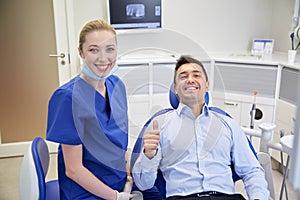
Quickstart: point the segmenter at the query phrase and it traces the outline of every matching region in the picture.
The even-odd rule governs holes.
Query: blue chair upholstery
[[[138,137],[133,149],[131,160],[131,166],[133,166],[138,156],[138,155],[141,151],[143,143],[142,142],[143,135],[148,126],[151,122],[152,120],[158,116],[177,108],[179,104],[179,99],[174,90],[173,83],[172,83],[170,87],[169,94],[169,100],[172,107],[173,108],[168,108],[160,110],[153,115],[152,116],[145,124]],[[154,185],[159,191],[161,193],[162,199],[165,199],[166,195],[166,191],[165,186],[166,183],[160,170],[158,170],[157,178]],[[209,106],[208,109],[224,115],[230,117],[231,117],[228,113],[221,109],[217,107]],[[232,171],[232,177],[234,182],[239,180],[241,179],[236,173],[234,170],[234,167],[232,163],[231,167]],[[255,150],[250,140],[247,137],[249,145],[252,151],[255,155],[257,157]],[[209,104],[209,93],[205,93],[205,102],[208,106]],[[147,198],[144,198],[144,200],[147,200]]]
[[[20,198],[25,200],[29,199],[34,200],[59,200],[59,185],[58,180],[53,180],[46,182],[45,179],[48,171],[50,158],[47,144],[43,138],[36,137],[29,146],[28,150],[24,156],[20,172],[20,182],[19,186],[20,192]]]

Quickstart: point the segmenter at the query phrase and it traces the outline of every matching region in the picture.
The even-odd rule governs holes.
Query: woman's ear
[[[78,48],[78,52],[81,58],[83,59],[83,52],[79,49],[81,48]]]

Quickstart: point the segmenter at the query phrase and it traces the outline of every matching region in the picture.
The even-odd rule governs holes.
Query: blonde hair
[[[100,30],[106,30],[112,32],[116,37],[116,32],[114,28],[106,21],[102,20],[95,20],[88,22],[82,29],[80,33],[79,40],[79,49],[82,50],[82,47],[86,40],[86,35],[91,32],[93,31]]]

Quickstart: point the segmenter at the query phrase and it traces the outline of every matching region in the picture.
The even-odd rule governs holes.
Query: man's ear
[[[209,88],[209,81],[206,81],[206,87],[208,91]]]

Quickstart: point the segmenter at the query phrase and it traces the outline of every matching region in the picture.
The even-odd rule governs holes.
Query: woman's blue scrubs
[[[127,149],[128,141],[128,122],[126,92],[123,82],[117,77],[113,75],[106,79],[106,84],[108,100],[104,99],[94,88],[78,76],[56,90],[49,101],[48,110],[47,139],[48,140],[62,144],[75,145],[81,144],[83,148],[82,164],[104,183],[113,189],[121,191],[126,183],[126,168],[125,153]],[[58,171],[61,199],[101,199],[91,194],[65,175],[65,168],[63,154],[60,144],[59,146],[58,153]]]

